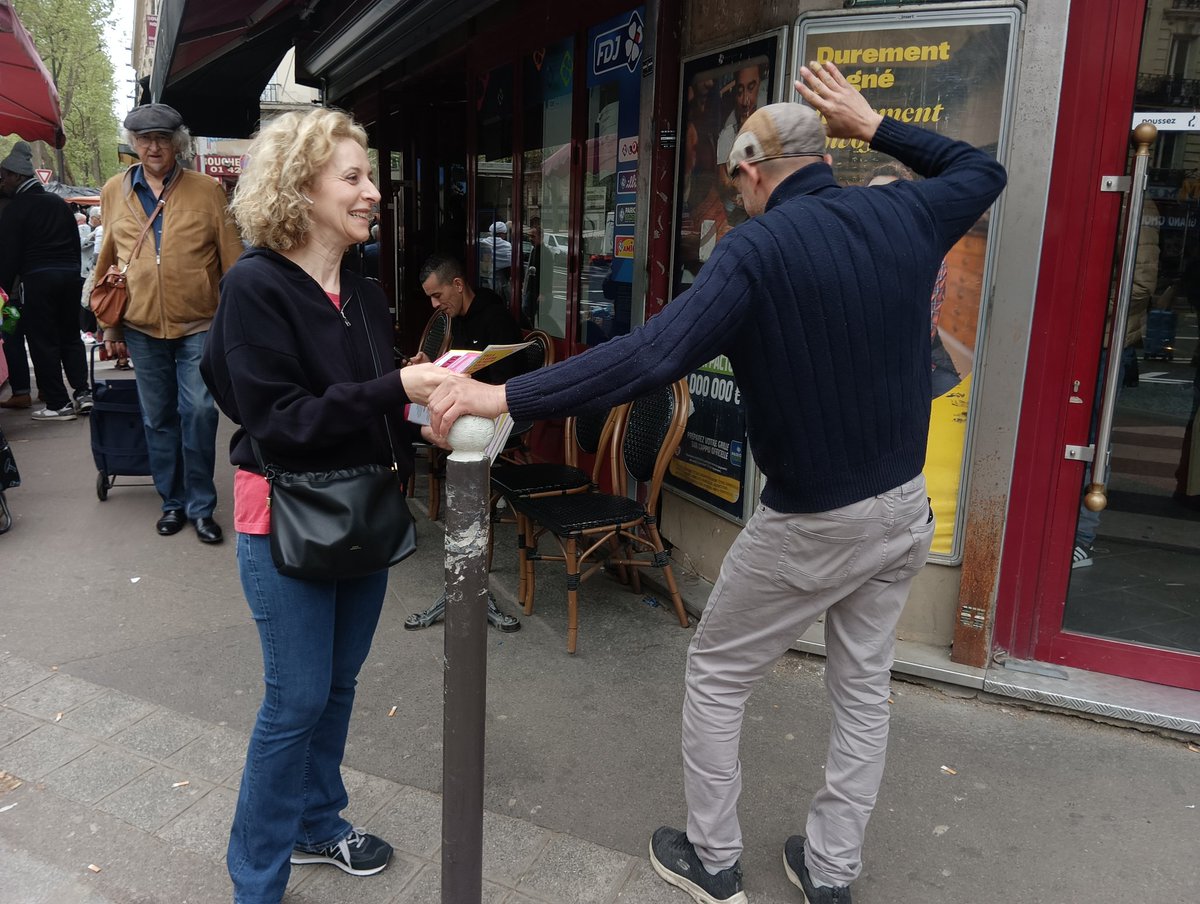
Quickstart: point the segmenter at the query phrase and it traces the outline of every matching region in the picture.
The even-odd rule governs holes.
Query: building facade
[[[721,173],[722,155],[740,120],[755,106],[791,97],[790,80],[800,60],[832,58],[881,110],[984,146],[1007,166],[1011,182],[1000,202],[953,250],[931,326],[940,358],[927,475],[939,521],[935,555],[916,584],[901,624],[898,669],[1106,716],[1200,731],[1200,465],[1191,440],[1200,386],[1197,382],[1200,4],[1194,0],[905,4],[754,0],[736,6],[711,0],[598,0],[585,8],[549,2],[276,3],[249,25],[232,14],[232,4],[206,3],[210,19],[229,6],[231,40],[226,53],[196,50],[211,33],[190,3],[165,0],[160,41],[169,33],[178,58],[196,61],[178,70],[156,61],[154,96],[199,111],[211,109],[195,88],[236,72],[244,48],[295,44],[300,79],[367,125],[380,164],[383,281],[393,299],[402,336],[416,337],[429,311],[415,276],[419,263],[432,252],[456,253],[468,261],[475,278],[501,291],[525,326],[549,332],[561,358],[636,327],[689,285],[723,234],[745,217]],[[690,378],[695,411],[670,479],[660,524],[684,564],[711,580],[759,490],[735,379],[724,360],[710,361]],[[1134,122],[1155,122],[1160,133],[1146,151],[1145,201],[1127,217]],[[843,182],[866,181],[877,162],[866,148],[830,143]],[[1114,309],[1128,310],[1118,352],[1110,337]],[[561,444],[555,425],[543,425],[541,449],[551,455]],[[1111,468],[1092,479],[1095,451],[1111,449]],[[227,134],[248,135],[244,117],[230,116]],[[820,652],[819,626],[796,643]],[[1104,392],[1110,358],[1115,388]]]

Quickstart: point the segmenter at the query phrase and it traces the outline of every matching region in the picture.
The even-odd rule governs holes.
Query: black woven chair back
[[[675,402],[672,386],[668,385],[655,390],[634,401],[629,411],[622,444],[622,453],[626,470],[638,482],[652,481],[661,448],[667,437],[675,410]]]
[[[532,330],[526,336],[526,341],[533,343],[521,352],[524,366],[523,373],[529,373],[553,363],[554,353],[552,341],[548,334],[540,330]]]
[[[609,415],[609,409],[577,416],[574,422],[574,431],[576,446],[583,452],[594,455],[598,452],[606,420]]]
[[[450,319],[444,311],[438,310],[432,315],[425,328],[421,341],[419,350],[424,353],[430,361],[434,361],[448,350],[450,342]]]

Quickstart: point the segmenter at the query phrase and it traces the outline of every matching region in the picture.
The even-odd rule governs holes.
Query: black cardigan
[[[378,285],[344,269],[341,274],[341,313],[331,303],[325,292],[306,272],[280,254],[257,247],[244,253],[220,282],[220,304],[207,336],[201,364],[202,375],[222,411],[240,426],[231,440],[230,459],[234,465],[260,472],[246,431],[257,439],[267,462],[295,472],[391,462],[385,415],[402,477],[412,474],[411,442],[415,428],[403,420],[403,406],[408,400],[393,361],[391,320],[385,297]],[[377,377],[368,328],[381,374]]]

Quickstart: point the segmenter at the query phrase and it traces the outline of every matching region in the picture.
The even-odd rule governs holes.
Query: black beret
[[[152,103],[136,107],[125,117],[124,126],[129,132],[136,134],[151,132],[174,132],[183,125],[182,117],[174,108],[168,105],[159,103]]]

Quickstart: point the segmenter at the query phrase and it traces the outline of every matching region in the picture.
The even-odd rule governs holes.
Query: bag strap
[[[139,234],[128,262],[122,272],[127,271],[138,254],[152,225],[164,208],[168,196],[178,182],[182,181],[182,174],[177,172],[175,177],[168,184],[159,198],[154,209],[149,215]]]
[[[366,312],[364,307],[363,321],[369,344],[376,376],[378,378],[382,376],[379,360],[371,332],[370,325],[366,318]],[[385,414],[383,419],[393,463],[393,470],[398,473],[398,461],[387,417]],[[351,300],[358,297],[357,289],[351,296]]]

